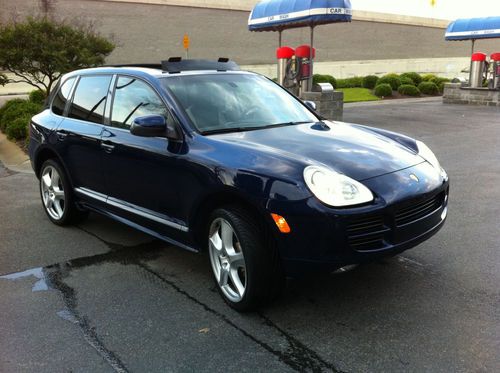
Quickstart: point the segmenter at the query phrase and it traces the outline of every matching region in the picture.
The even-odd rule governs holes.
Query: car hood
[[[214,135],[210,136],[213,140],[227,142],[250,148],[254,151],[261,151],[271,153],[275,156],[280,154],[285,157],[301,161],[306,164],[322,164],[359,181],[411,167],[424,161],[420,156],[407,147],[381,134],[376,133],[364,127],[337,122],[326,122],[331,129],[327,130],[319,124],[304,124]]]

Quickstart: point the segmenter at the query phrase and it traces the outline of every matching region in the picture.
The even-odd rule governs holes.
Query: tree
[[[86,26],[82,24],[72,25],[65,21],[56,21],[44,17],[40,18],[28,18],[23,22],[0,25],[0,69],[10,72],[12,77],[0,76],[0,83],[22,83],[27,83],[49,94],[54,84],[61,75],[76,69],[102,65],[106,58],[114,49],[114,44],[94,31],[91,24]]]

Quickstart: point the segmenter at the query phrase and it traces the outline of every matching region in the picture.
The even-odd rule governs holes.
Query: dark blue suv
[[[43,205],[50,220],[60,226],[83,219],[89,211],[97,212],[141,230],[153,236],[192,251],[207,251],[218,288],[226,303],[239,310],[248,310],[276,295],[286,278],[312,270],[333,270],[346,265],[370,261],[406,250],[429,238],[443,226],[447,213],[448,177],[431,150],[422,143],[402,135],[363,126],[323,120],[311,107],[265,77],[238,69],[231,61],[198,61],[178,59],[153,67],[106,67],[76,71],[63,76],[43,112],[33,117],[30,127],[30,154],[33,167],[39,180]]]

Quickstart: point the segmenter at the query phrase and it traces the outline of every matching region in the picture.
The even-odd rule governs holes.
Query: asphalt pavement
[[[432,372],[500,372],[500,230],[498,226],[500,210],[500,109],[491,107],[444,105],[440,101],[403,103],[395,101],[383,104],[345,105],[345,121],[372,125],[404,133],[422,140],[433,149],[450,176],[451,188],[448,222],[436,236],[399,256],[343,272],[316,275],[291,281],[283,296],[272,304],[254,313],[240,314],[229,309],[216,292],[206,257],[176,248],[95,214],[78,226],[63,228],[50,224],[42,208],[35,175],[0,168],[0,372],[106,372],[229,371]]]

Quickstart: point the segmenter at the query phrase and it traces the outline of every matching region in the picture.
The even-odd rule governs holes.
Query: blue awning
[[[248,24],[250,31],[278,31],[290,28],[309,26],[314,26],[322,24],[341,22],[350,22],[352,17],[352,12],[350,0],[263,0],[256,4],[249,17]]]
[[[445,34],[445,40],[470,40],[490,38],[500,38],[500,17],[488,17],[482,18],[459,19],[449,24]]]

